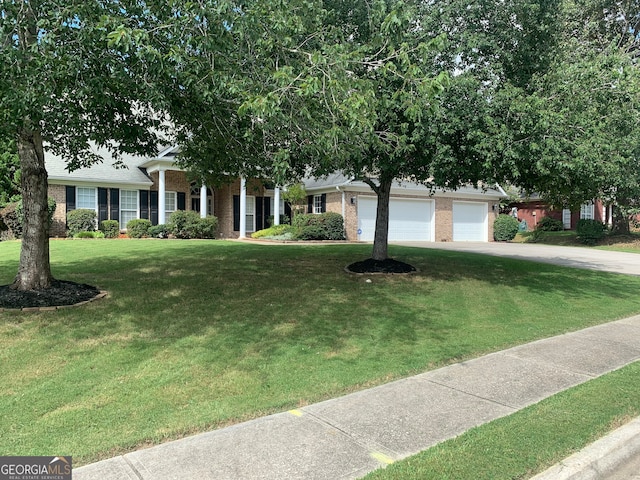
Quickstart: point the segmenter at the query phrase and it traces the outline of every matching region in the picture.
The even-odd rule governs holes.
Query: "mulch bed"
[[[346,267],[346,271],[353,273],[360,273],[364,274],[371,273],[394,274],[404,274],[416,272],[416,268],[406,263],[388,258],[382,261],[376,260],[369,258],[369,259],[351,264]]]
[[[66,281],[53,280],[51,288],[47,289],[30,291],[20,291],[10,288],[10,285],[0,286],[0,308],[11,309],[15,309],[39,307],[51,307],[72,305],[90,300],[100,294],[100,290],[93,286]]]

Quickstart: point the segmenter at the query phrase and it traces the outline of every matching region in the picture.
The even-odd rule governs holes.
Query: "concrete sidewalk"
[[[138,451],[76,469],[73,473],[75,480],[255,479],[352,479],[456,436],[471,428],[510,414],[559,392],[619,368],[640,359],[640,316],[630,318],[527,344],[335,399]]]

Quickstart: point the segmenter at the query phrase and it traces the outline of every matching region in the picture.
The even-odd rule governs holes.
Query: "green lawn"
[[[628,421],[640,415],[640,361],[619,370],[556,395],[507,417],[502,418],[476,428],[421,453],[370,474],[366,480],[501,480],[524,479],[543,471]]]
[[[609,234],[602,239],[596,247],[587,246],[578,239],[575,231],[563,231],[561,232],[543,232],[541,236],[536,240],[536,243],[563,246],[570,246],[588,248],[595,248],[605,250],[618,251],[632,253],[640,253],[640,232],[633,232],[627,235]],[[531,242],[534,232],[526,232],[522,233],[518,233],[516,237],[513,241],[517,243],[524,243]]]
[[[79,308],[40,313],[0,312],[0,432],[0,450],[5,455],[72,455],[78,465],[151,444],[318,401],[492,351],[640,312],[639,278],[453,252],[391,247],[390,255],[416,265],[420,273],[412,276],[355,276],[344,273],[344,265],[370,256],[369,245],[261,245],[214,241],[113,240],[51,241],[53,272],[57,278],[96,285],[109,292],[109,297]],[[1,242],[0,247],[0,284],[10,283],[16,271],[19,254],[18,242]]]

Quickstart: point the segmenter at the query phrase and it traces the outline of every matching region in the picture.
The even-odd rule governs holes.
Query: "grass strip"
[[[628,316],[640,311],[640,278],[479,255],[424,249],[390,247],[391,256],[416,266],[420,273],[408,276],[365,276],[345,274],[343,266],[370,256],[370,245],[262,245],[215,241],[105,240],[63,240],[50,242],[53,273],[57,278],[95,285],[109,292],[108,298],[78,308],[36,313],[0,312],[0,450],[6,455],[73,455],[77,465],[275,412],[295,408],[512,346]],[[18,268],[19,242],[0,242],[0,283],[10,283]]]
[[[476,480],[525,479],[543,471],[627,422],[640,415],[640,362],[636,362],[621,369],[555,395],[513,414],[476,428],[421,453],[372,473],[365,478],[369,480],[419,479],[424,480]]]

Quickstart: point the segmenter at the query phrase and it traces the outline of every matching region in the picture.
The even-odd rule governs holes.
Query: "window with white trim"
[[[170,216],[177,208],[177,192],[165,192],[165,217],[168,222]]]
[[[127,190],[120,190],[120,229],[126,229],[127,223],[131,220],[139,218],[139,192],[136,190],[131,191]]]
[[[247,195],[246,198],[246,232],[255,232],[255,196],[251,196]]]
[[[594,219],[595,217],[595,206],[593,202],[588,202],[582,205],[581,206],[580,215],[580,219]]]
[[[95,210],[97,213],[97,188],[93,187],[76,187],[76,209],[84,209]]]
[[[322,195],[314,195],[313,200],[313,213],[315,214],[319,214],[323,213],[322,210]]]

